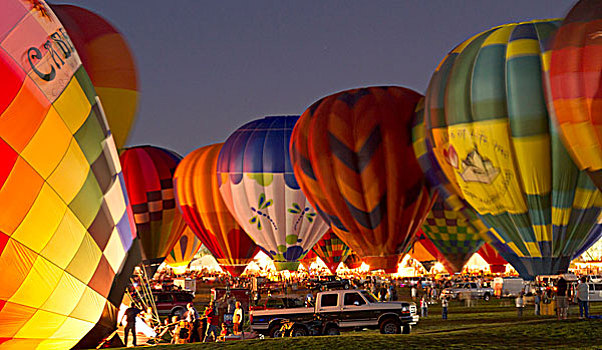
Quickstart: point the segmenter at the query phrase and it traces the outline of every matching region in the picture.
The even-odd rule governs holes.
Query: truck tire
[[[486,292],[488,293],[485,293],[483,297],[484,301],[489,301],[491,297],[490,293]]]
[[[292,330],[291,331],[291,337],[301,337],[308,336],[309,334],[308,330],[305,327],[301,326],[294,326]]]
[[[401,332],[401,328],[400,323],[398,320],[391,318],[386,318],[380,325],[380,330],[381,334],[400,334]]]
[[[171,317],[176,316],[179,318],[177,319],[182,319],[185,312],[185,309],[182,307],[176,307],[171,310],[170,315]]]
[[[412,328],[410,324],[409,324],[402,326],[402,334],[410,334],[411,330],[411,328]]]
[[[268,331],[268,336],[272,338],[278,338],[282,337],[282,333],[280,329],[281,329],[282,325],[279,323],[278,323],[271,325]]]
[[[340,335],[340,330],[336,325],[332,325],[332,326],[327,327],[325,331],[324,330],[324,335],[331,336],[336,336]]]

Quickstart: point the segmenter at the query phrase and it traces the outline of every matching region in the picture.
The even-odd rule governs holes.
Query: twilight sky
[[[247,0],[234,1],[218,0],[66,0],[50,2],[75,4],[96,12],[107,19],[124,34],[134,54],[139,73],[140,97],[137,119],[127,145],[149,144],[165,147],[184,155],[201,146],[223,141],[242,124],[267,115],[300,114],[317,99],[342,90],[371,85],[401,85],[424,93],[432,72],[450,49],[469,37],[499,24],[534,19],[563,17],[575,2],[567,0],[374,0],[369,1]]]

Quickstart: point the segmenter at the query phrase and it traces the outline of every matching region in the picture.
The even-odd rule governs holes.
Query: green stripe
[[[474,67],[471,92],[472,96],[473,111],[475,120],[487,120],[507,118],[506,97],[506,83],[504,75],[505,63],[506,45],[490,45],[482,48],[479,52]]]

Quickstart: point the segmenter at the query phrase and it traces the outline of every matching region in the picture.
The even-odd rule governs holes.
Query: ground
[[[602,319],[578,320],[578,305],[571,305],[569,320],[559,322],[554,316],[534,316],[533,305],[527,305],[522,318],[518,318],[513,299],[494,299],[488,302],[479,300],[476,306],[468,308],[464,304],[454,301],[450,302],[449,320],[441,320],[441,307],[435,304],[429,308],[429,317],[421,319],[410,335],[382,335],[377,331],[365,331],[343,332],[341,336],[289,338],[237,341],[222,343],[193,344],[158,346],[154,349],[184,350],[191,349],[304,349],[387,349],[407,347],[411,348],[480,349],[486,348],[491,349],[583,348],[602,349]],[[591,303],[591,315],[602,315],[602,303]]]

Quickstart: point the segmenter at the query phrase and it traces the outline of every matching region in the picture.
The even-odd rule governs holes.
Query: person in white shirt
[[[233,333],[237,336],[240,332],[240,324],[242,323],[243,319],[243,311],[241,305],[241,304],[238,300],[235,305],[235,308],[233,318]]]
[[[589,290],[588,285],[585,277],[581,277],[580,283],[577,287],[577,297],[579,305],[580,315],[579,319],[589,318]]]

